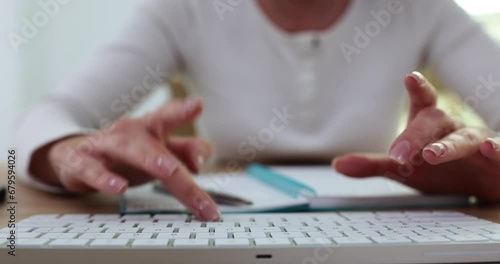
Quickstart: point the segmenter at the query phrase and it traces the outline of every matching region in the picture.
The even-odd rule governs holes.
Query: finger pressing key
[[[184,166],[180,166],[170,177],[162,179],[161,180],[165,187],[189,209],[198,219],[208,221],[217,221],[220,217],[220,213],[215,203],[212,198],[195,183],[189,175],[189,173]]]

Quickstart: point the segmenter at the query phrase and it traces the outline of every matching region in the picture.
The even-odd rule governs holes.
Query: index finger
[[[164,186],[177,198],[200,220],[213,221],[220,219],[220,214],[215,203],[206,192],[201,189],[193,180],[185,166],[180,165],[167,177],[160,178]]]

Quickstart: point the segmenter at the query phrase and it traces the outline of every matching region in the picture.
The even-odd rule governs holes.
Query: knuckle
[[[430,135],[428,135],[427,131],[424,130],[420,127],[413,127],[408,135],[410,135],[411,140],[409,140],[410,144],[414,147],[421,148],[425,147],[431,140]]]
[[[430,119],[436,121],[434,122],[439,122],[442,127],[450,128],[454,128],[456,127],[455,123],[449,115],[443,110],[438,108],[433,107],[429,107],[424,109],[417,115],[418,118],[423,119]]]
[[[464,129],[459,132],[459,134],[466,143],[467,141],[467,143],[475,141],[476,137],[476,133],[475,133],[468,129]]]
[[[445,118],[447,115],[444,111],[438,108],[433,107],[431,108],[427,108],[423,110],[423,114],[425,114],[428,116],[433,117],[431,118],[441,119]]]
[[[131,148],[131,142],[129,138],[122,136],[115,136],[111,143],[112,146],[111,147],[115,148],[119,151],[124,153],[128,153],[130,148]]]
[[[447,147],[449,152],[454,154],[459,147],[460,143],[460,139],[455,136],[451,135],[453,136],[450,136],[445,140],[441,142]]]
[[[114,126],[115,131],[125,132],[129,132],[135,128],[139,125],[139,122],[136,120],[128,118],[126,118],[116,122],[116,124]]]

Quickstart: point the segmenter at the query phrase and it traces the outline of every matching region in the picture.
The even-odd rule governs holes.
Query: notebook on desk
[[[307,166],[267,167],[257,164],[252,164],[243,172],[236,175],[230,175],[226,173],[203,175],[194,178],[198,185],[207,190],[227,193],[251,201],[251,205],[230,206],[226,205],[220,205],[220,210],[225,213],[304,211],[366,210],[397,208],[444,207],[461,206],[469,204],[469,197],[442,195],[424,195],[409,187],[382,177],[365,179],[355,179],[347,177],[335,171],[329,166]],[[120,205],[121,213],[125,214],[140,213],[187,213],[186,208],[173,197],[156,191],[153,184],[148,184],[138,187],[130,188],[121,199]]]

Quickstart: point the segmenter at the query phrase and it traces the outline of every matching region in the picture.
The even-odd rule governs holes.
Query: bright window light
[[[498,13],[500,13],[500,1],[484,0],[455,0],[457,3],[459,5],[470,14],[476,16],[493,14]]]

